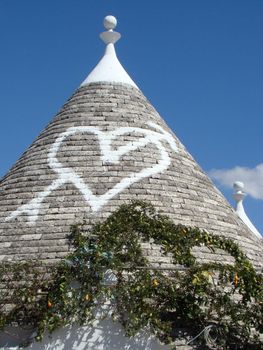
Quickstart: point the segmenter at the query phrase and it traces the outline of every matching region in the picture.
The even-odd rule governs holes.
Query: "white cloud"
[[[263,162],[254,168],[250,168],[237,166],[231,169],[214,169],[209,172],[210,177],[216,180],[223,185],[227,187],[232,187],[234,182],[239,181],[243,182],[245,187],[245,191],[255,199],[263,199]]]

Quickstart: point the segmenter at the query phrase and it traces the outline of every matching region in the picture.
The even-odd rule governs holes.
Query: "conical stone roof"
[[[195,226],[213,233],[231,238],[238,242],[248,256],[258,268],[262,266],[263,250],[261,242],[241,221],[231,207],[146,98],[134,83],[123,82],[121,77],[114,81],[97,81],[98,73],[86,81],[63,106],[61,110],[0,182],[0,258],[5,260],[38,259],[51,262],[65,256],[69,250],[67,236],[72,224],[85,220],[92,222],[105,218],[124,202],[137,199],[149,201],[159,210],[171,217],[174,222],[189,226]],[[219,254],[213,255],[203,251],[200,256],[206,260],[212,259],[221,260],[225,258]]]

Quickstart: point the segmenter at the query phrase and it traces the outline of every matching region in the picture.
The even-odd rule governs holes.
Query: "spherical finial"
[[[240,181],[235,181],[233,185],[234,190],[233,197],[237,203],[242,203],[243,199],[245,198],[246,194],[243,190],[244,190],[244,183]]]
[[[117,24],[117,20],[114,16],[110,15],[109,15],[105,17],[103,22],[104,26],[107,30],[111,30],[115,28]]]
[[[242,191],[244,188],[244,183],[240,181],[236,181],[233,185],[234,189],[237,191]]]

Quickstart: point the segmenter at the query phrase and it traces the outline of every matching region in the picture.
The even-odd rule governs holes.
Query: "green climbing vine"
[[[45,332],[52,332],[60,327],[73,323],[88,324],[98,317],[104,317],[106,312],[114,319],[120,321],[129,337],[146,326],[163,344],[171,344],[181,335],[176,333],[179,329],[183,329],[183,336],[191,344],[205,348],[210,346],[217,349],[260,349],[262,345],[260,338],[263,332],[263,274],[257,273],[237,244],[228,239],[210,234],[199,229],[176,225],[167,217],[157,213],[152,205],[148,203],[136,201],[122,206],[107,219],[88,230],[84,230],[85,224],[73,226],[69,238],[73,251],[57,264],[49,266],[32,261],[11,263],[6,261],[0,265],[1,286],[0,291],[0,328],[3,332],[7,326],[31,327],[35,331],[34,340],[41,341]],[[223,264],[216,262],[204,263],[196,258],[193,252],[193,248],[206,246],[212,253],[219,249],[232,258],[232,262]],[[170,258],[172,263],[166,269],[164,264],[159,268],[150,264],[142,247],[145,242],[159,246],[162,257]],[[112,306],[106,309],[101,307],[107,300]],[[21,345],[27,346],[27,341]]]

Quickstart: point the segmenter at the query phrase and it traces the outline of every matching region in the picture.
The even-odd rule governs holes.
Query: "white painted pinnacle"
[[[239,217],[248,227],[258,238],[262,238],[261,234],[258,231],[247,216],[243,206],[243,201],[246,195],[247,194],[243,191],[244,189],[244,185],[242,182],[238,181],[236,181],[233,185],[234,190],[233,197],[235,199],[236,203],[236,212]]]
[[[100,38],[102,39],[105,44],[110,44],[110,43],[114,44],[121,38],[121,34],[112,30],[117,26],[117,19],[113,16],[110,15],[105,17],[103,23],[105,28],[109,30],[100,34]]]
[[[100,34],[100,37],[106,45],[106,49],[104,55],[97,65],[83,82],[81,86],[87,85],[91,83],[98,82],[104,82],[123,83],[131,85],[138,89],[137,85],[134,82],[122,66],[117,57],[115,51],[114,44],[121,38],[121,34],[113,30],[117,24],[117,20],[114,16],[110,15],[105,17],[103,23],[104,27],[108,30]]]

